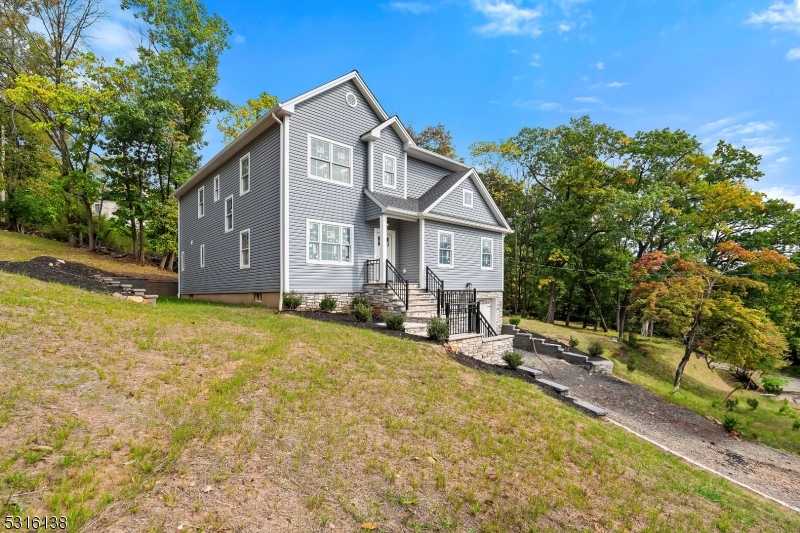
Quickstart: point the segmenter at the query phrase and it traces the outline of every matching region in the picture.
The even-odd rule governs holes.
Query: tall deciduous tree
[[[441,122],[434,126],[429,126],[418,132],[414,129],[412,125],[408,125],[407,130],[416,144],[421,147],[449,158],[456,159],[457,155],[454,148],[451,132]]]
[[[223,134],[224,141],[227,145],[234,140],[243,132],[257,121],[263,115],[279,103],[279,98],[263,91],[257,99],[248,99],[245,105],[240,106],[233,104],[229,106],[225,113],[218,121],[217,127]]]

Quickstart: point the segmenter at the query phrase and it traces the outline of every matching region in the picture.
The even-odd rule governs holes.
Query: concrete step
[[[519,329],[515,326],[510,324],[503,324],[501,328],[501,329],[502,334],[508,334],[513,335],[517,333],[519,333]]]
[[[596,406],[592,404],[578,399],[573,397],[568,397],[576,406],[594,416],[601,417],[607,415],[607,411],[600,407]]]
[[[410,334],[425,336],[427,336],[427,323],[419,322],[407,322],[405,325],[405,333]]]
[[[517,370],[535,378],[542,375],[544,373],[541,371],[530,367],[522,366],[518,366]]]
[[[552,389],[559,394],[564,395],[569,391],[569,387],[560,384],[540,377],[536,378],[537,383],[544,385]]]

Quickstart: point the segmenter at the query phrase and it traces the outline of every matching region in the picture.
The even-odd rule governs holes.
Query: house
[[[276,106],[214,157],[173,194],[179,201],[179,297],[225,302],[256,303],[280,308],[283,294],[291,290],[301,294],[306,308],[315,308],[324,295],[334,295],[342,309],[357,295],[365,294],[386,307],[406,313],[407,318],[423,321],[445,305],[433,288],[462,293],[461,297],[481,301],[481,314],[499,333],[502,315],[503,277],[503,237],[512,232],[474,168],[417,146],[397,117],[388,115],[356,71],[352,72]]]

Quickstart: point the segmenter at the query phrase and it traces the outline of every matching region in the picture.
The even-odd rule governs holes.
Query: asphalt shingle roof
[[[453,186],[467,174],[473,170],[471,169],[465,170],[450,174],[443,177],[421,196],[418,203],[420,212],[426,209],[434,202],[448,191]]]

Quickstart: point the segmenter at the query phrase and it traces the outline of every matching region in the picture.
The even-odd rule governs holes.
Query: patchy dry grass
[[[71,531],[161,531],[166,530],[243,531],[359,531],[364,522],[376,522],[379,531],[797,531],[799,517],[687,465],[620,430],[555,401],[523,381],[467,369],[432,346],[361,329],[278,314],[263,308],[226,306],[168,299],[153,308],[0,272],[0,373],[7,384],[0,393],[0,501],[9,502],[3,514],[68,515]]]
[[[726,380],[728,371],[709,369],[704,360],[693,357],[687,365],[679,394],[672,395],[674,373],[683,354],[683,346],[678,342],[656,338],[639,338],[639,345],[635,350],[623,343],[611,342],[614,332],[605,333],[577,327],[566,328],[562,325],[552,325],[532,320],[523,320],[520,326],[566,343],[571,336],[580,340],[579,348],[586,349],[590,341],[597,340],[606,348],[605,356],[614,360],[614,375],[640,385],[660,395],[669,401],[686,407],[702,415],[721,421],[726,414],[734,414],[741,423],[740,433],[743,437],[795,453],[800,453],[800,431],[793,429],[794,422],[800,419],[800,413],[791,404],[776,398],[766,397],[752,391],[737,391],[731,398],[740,400],[731,413],[720,403],[736,387]],[[749,407],[746,400],[751,398],[758,399],[758,407],[754,410]]]

